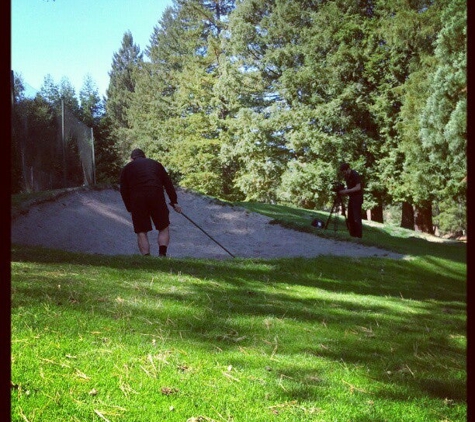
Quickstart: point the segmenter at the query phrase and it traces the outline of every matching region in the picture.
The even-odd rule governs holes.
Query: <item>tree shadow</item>
[[[424,359],[438,361],[431,356],[438,350],[443,357],[459,362],[466,352],[446,335],[463,337],[466,333],[465,314],[466,310],[464,274],[448,262],[429,259],[402,262],[388,259],[372,258],[353,260],[348,267],[348,258],[322,257],[312,259],[236,260],[219,261],[191,259],[183,260],[136,257],[113,257],[59,252],[38,248],[13,248],[11,261],[40,263],[69,268],[76,266],[94,267],[133,274],[133,280],[118,283],[116,290],[97,297],[98,290],[90,288],[90,281],[82,283],[64,271],[54,280],[43,275],[34,276],[28,286],[15,285],[15,295],[33,300],[43,297],[56,306],[67,306],[80,314],[88,313],[92,304],[95,312],[106,318],[114,318],[111,308],[117,296],[130,294],[131,282],[136,286],[137,294],[145,302],[139,307],[126,300],[119,306],[130,330],[139,330],[140,321],[151,320],[150,333],[173,319],[172,335],[190,342],[204,350],[217,346],[221,351],[234,351],[270,336],[263,325],[253,324],[244,327],[237,322],[252,317],[258,321],[279,320],[285,328],[275,329],[284,344],[286,338],[298,340],[282,348],[281,353],[301,354],[334,362],[342,361],[352,365],[364,364],[370,368],[375,380],[384,384],[402,382],[413,397],[432,396],[461,402],[465,400],[465,381],[446,377],[443,362],[428,375]],[[272,375],[276,377],[283,373],[296,379],[311,379],[316,370],[312,365],[297,368],[282,364]],[[151,278],[159,279],[170,274],[184,276],[183,288],[161,289],[151,283]],[[310,382],[289,390],[285,395],[290,399],[310,399],[317,387]],[[313,330],[315,345],[309,345],[308,338],[294,335],[301,326]],[[313,297],[299,298],[294,291],[303,287],[316,289]],[[423,372],[422,378],[412,379],[404,370],[405,366]],[[181,305],[170,308],[152,306],[159,301]],[[235,363],[245,367],[249,362],[235,358]],[[57,289],[58,279],[70,287]],[[334,335],[338,341],[327,340],[328,333]],[[401,352],[405,356],[404,363],[400,361]],[[410,311],[404,308],[405,301],[409,305]],[[425,271],[429,277],[419,278]],[[400,351],[393,356],[390,349]],[[195,314],[194,309],[199,309],[199,318]],[[388,379],[388,371],[395,375]],[[381,389],[381,397],[388,393]]]

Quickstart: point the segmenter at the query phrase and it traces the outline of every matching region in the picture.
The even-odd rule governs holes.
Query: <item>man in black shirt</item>
[[[165,198],[164,190],[166,190],[171,205],[175,211],[181,213],[181,208],[178,204],[176,191],[170,178],[162,164],[155,160],[146,157],[144,152],[140,149],[134,149],[131,154],[131,160],[122,170],[120,177],[120,192],[127,211],[131,212],[134,231],[137,235],[138,246],[142,255],[150,255],[150,244],[148,238],[148,232],[152,230],[151,220],[159,232],[158,236],[159,256],[166,256],[170,239],[169,226],[169,210]]]
[[[359,174],[356,170],[351,169],[349,163],[342,163],[340,166],[340,171],[346,182],[347,188],[339,191],[338,195],[349,195],[348,212],[349,231],[351,236],[354,237],[362,238],[362,214],[363,194],[363,190],[361,178]]]

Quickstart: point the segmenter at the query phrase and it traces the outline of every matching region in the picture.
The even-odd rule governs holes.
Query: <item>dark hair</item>
[[[348,163],[344,162],[342,163],[341,163],[339,168],[340,172],[348,170],[350,167],[350,165]]]
[[[131,153],[131,158],[133,159],[138,158],[140,157],[145,158],[145,152],[144,154],[143,150],[136,148],[138,149],[134,149]]]

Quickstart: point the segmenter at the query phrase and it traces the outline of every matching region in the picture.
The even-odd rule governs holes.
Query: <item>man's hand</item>
[[[182,208],[177,204],[171,204],[173,208],[176,212],[180,213],[182,212]]]
[[[359,182],[358,184],[353,187],[354,188],[348,189],[344,189],[339,191],[338,194],[341,195],[349,195],[350,193],[354,193],[360,191],[361,189],[361,185]]]

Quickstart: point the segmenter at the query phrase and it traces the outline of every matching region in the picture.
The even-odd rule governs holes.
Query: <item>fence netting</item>
[[[29,106],[28,102],[13,105],[12,138],[14,155],[13,164],[17,169],[17,176],[21,179],[19,184],[22,192],[29,192],[49,190],[95,184],[95,171],[93,130],[78,119],[64,103],[56,109],[45,107],[41,108]]]

